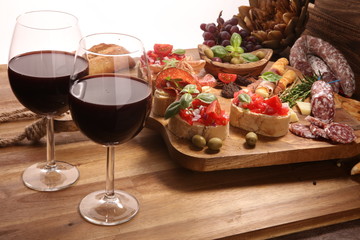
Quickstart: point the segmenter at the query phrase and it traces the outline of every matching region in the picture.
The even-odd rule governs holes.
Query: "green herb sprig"
[[[295,106],[297,101],[303,101],[309,96],[311,92],[311,88],[314,82],[318,80],[319,76],[315,74],[312,76],[304,76],[304,77],[300,79],[300,83],[296,84],[294,82],[293,87],[291,87],[286,89],[280,96],[281,101],[283,102],[287,102],[289,103],[289,107],[291,107]]]

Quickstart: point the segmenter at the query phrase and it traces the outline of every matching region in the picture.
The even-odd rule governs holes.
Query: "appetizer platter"
[[[350,142],[344,144],[321,138],[305,138],[297,135],[288,130],[288,126],[308,126],[310,116],[309,113],[303,115],[301,111],[307,111],[294,105],[287,115],[279,118],[287,118],[287,120],[283,120],[282,126],[287,126],[280,133],[272,136],[251,127],[251,120],[240,121],[246,125],[242,128],[236,127],[236,123],[229,124],[228,134],[227,138],[219,136],[223,140],[220,148],[214,150],[207,146],[199,147],[192,142],[191,136],[184,136],[179,133],[179,129],[173,130],[171,124],[174,120],[164,117],[165,112],[161,115],[152,112],[146,124],[147,127],[159,132],[162,136],[166,144],[171,157],[182,166],[189,169],[197,171],[212,171],[229,169],[255,167],[334,159],[354,157],[360,153],[360,115],[355,109],[360,108],[360,103],[355,100],[344,97],[334,92],[334,114],[332,115],[334,123],[345,124],[353,129],[354,139]],[[205,85],[206,93],[213,94],[218,102],[221,110],[225,110],[229,115],[234,106],[232,99],[222,97],[222,89]],[[302,72],[285,63],[283,71],[296,74],[290,78],[299,78],[303,77]],[[198,49],[188,49],[185,54],[195,61],[201,61]],[[267,122],[263,120],[265,132],[267,128],[274,129],[281,120],[274,119]],[[256,145],[252,146],[248,141],[248,133],[256,131]],[[276,65],[274,61],[270,61],[264,68],[261,74],[268,72]],[[184,135],[200,135],[181,125]],[[204,68],[196,73],[203,77],[208,74]],[[291,123],[289,117],[295,113],[296,122]],[[311,106],[310,101],[303,103]],[[179,124],[179,119],[177,119],[175,124]],[[156,103],[152,109],[157,108]],[[210,138],[205,136],[207,142]],[[172,102],[176,101],[174,97]],[[227,131],[222,129],[223,133]],[[262,89],[257,87],[258,90]]]

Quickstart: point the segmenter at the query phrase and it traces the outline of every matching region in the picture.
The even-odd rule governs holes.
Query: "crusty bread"
[[[245,110],[231,103],[230,116],[230,124],[235,127],[241,128],[248,131],[252,131],[258,134],[266,136],[274,137],[278,137],[283,136],[287,134],[290,121],[290,112],[285,116],[272,116],[264,114],[260,114],[251,112],[252,111]]]
[[[229,123],[226,124],[228,125],[206,126],[198,123],[194,123],[192,126],[185,121],[177,114],[169,120],[168,124],[168,128],[172,133],[181,138],[188,139],[190,140],[194,135],[199,135],[203,136],[206,140],[207,141],[213,137],[217,137],[223,140],[227,139],[226,138],[229,134]]]
[[[152,110],[153,114],[157,116],[164,117],[165,115],[166,110],[169,105],[176,100],[176,96],[172,96],[169,94],[161,90],[156,89],[154,93],[154,94],[153,100],[154,99]]]

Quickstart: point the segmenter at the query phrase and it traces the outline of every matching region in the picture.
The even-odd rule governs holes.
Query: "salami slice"
[[[330,123],[333,121],[335,113],[335,102],[334,97],[331,86],[327,83],[321,80],[314,82],[311,89],[311,112],[313,116],[325,122],[326,123]]]
[[[333,141],[338,143],[342,143],[344,144],[353,142],[356,138],[356,136],[353,128],[346,124],[338,123],[334,123],[330,124],[324,129],[327,136]]]
[[[313,134],[312,134],[310,130],[309,125],[305,125],[300,123],[293,123],[289,125],[289,130],[294,134],[301,137],[313,139],[317,137]]]
[[[308,116],[305,117],[305,120],[314,125],[323,129],[328,125],[328,124],[323,121],[319,119],[308,115]]]
[[[321,128],[313,124],[310,124],[309,129],[311,133],[317,137],[322,137],[320,138],[328,139],[328,137],[324,129]]]

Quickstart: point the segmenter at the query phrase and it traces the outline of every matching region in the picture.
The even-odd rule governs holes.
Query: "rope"
[[[0,138],[0,147],[5,147],[20,143],[25,138],[31,141],[39,141],[43,137],[44,137],[46,133],[46,129],[47,119],[44,117],[30,125],[25,128],[24,132],[14,137],[8,138]],[[0,123],[11,121],[40,118],[38,117],[40,116],[32,112],[28,112],[29,110],[25,108],[21,108],[23,109],[18,109],[10,112],[0,113]]]

